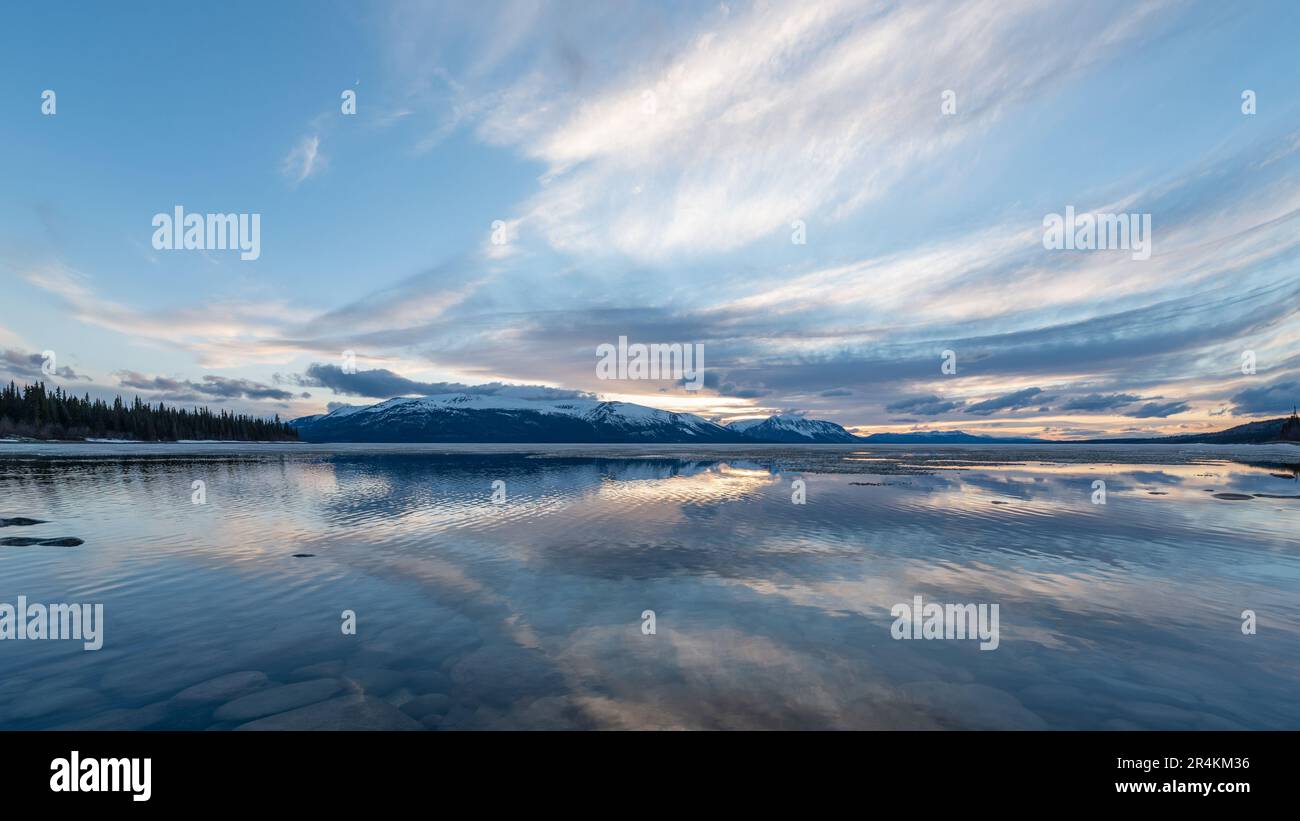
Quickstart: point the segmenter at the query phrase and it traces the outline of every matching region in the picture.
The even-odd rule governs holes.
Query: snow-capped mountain
[[[305,442],[630,443],[742,443],[750,440],[735,431],[696,415],[665,411],[635,404],[582,398],[548,399],[457,393],[414,398],[396,398],[371,406],[344,406],[324,415],[304,417],[291,421]]]
[[[786,415],[778,415],[762,419],[743,420],[731,423],[727,427],[753,441],[784,443],[852,443],[860,440],[840,425],[831,422]]]

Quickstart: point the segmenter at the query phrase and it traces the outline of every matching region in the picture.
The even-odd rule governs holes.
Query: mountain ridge
[[[307,442],[535,443],[782,444],[1156,444],[1300,442],[1300,419],[1295,416],[1247,423],[1220,431],[1164,437],[1049,440],[1030,437],[993,437],[955,431],[920,431],[855,435],[837,423],[791,415],[780,415],[721,424],[694,414],[672,412],[627,402],[604,401],[590,397],[538,398],[488,394],[453,393],[419,397],[400,397],[369,405],[347,405],[330,412],[297,418],[288,423]]]

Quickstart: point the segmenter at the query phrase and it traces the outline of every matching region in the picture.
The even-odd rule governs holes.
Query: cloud
[[[327,388],[339,394],[375,398],[388,398],[410,395],[435,395],[453,393],[502,396],[525,399],[576,399],[593,398],[588,392],[531,385],[512,385],[497,383],[476,385],[448,382],[421,382],[409,379],[386,369],[378,369],[346,373],[340,366],[312,363],[303,375],[293,378],[297,384]]]
[[[1188,402],[1172,401],[1163,403],[1149,402],[1136,409],[1122,415],[1135,418],[1165,418],[1172,415],[1189,411],[1191,407]]]
[[[934,395],[927,395],[901,399],[884,406],[888,412],[897,412],[914,413],[922,415],[939,415],[956,409],[962,406],[963,402],[946,400]]]
[[[43,371],[46,359],[42,354],[30,353],[13,349],[0,350],[0,369],[18,377],[40,381],[48,380],[50,376]],[[54,375],[66,380],[85,380],[90,381],[90,377],[77,373],[69,366],[55,367]],[[57,365],[57,354],[53,361]]]
[[[1030,387],[966,406],[965,412],[982,415],[988,415],[1000,410],[1013,410],[1034,405],[1041,401],[1042,390],[1037,387]]]
[[[459,386],[449,383],[429,383],[412,380],[386,369],[365,370],[348,373],[338,366],[313,363],[308,367],[303,375],[295,380],[299,384],[327,388],[339,394],[377,398],[388,398],[407,395],[428,395],[457,392]]]
[[[502,171],[543,176],[514,210],[499,200],[489,216],[510,219],[520,253],[507,259],[486,258],[475,248],[425,271],[385,270],[382,252],[360,270],[322,271],[312,287],[289,292],[286,282],[195,284],[190,297],[161,291],[127,307],[121,282],[40,275],[69,320],[112,330],[105,349],[192,354],[198,364],[222,369],[274,367],[295,372],[349,350],[396,371],[373,372],[367,383],[335,381],[342,393],[379,397],[529,380],[594,391],[593,348],[622,334],[638,340],[708,342],[707,386],[745,406],[833,408],[835,421],[864,426],[895,412],[908,419],[960,411],[965,404],[929,393],[986,399],[968,411],[980,415],[1047,407],[1045,395],[990,410],[1029,383],[1066,393],[1057,409],[1100,413],[1174,396],[1197,408],[1219,407],[1248,383],[1223,379],[1224,367],[1246,347],[1257,350],[1274,378],[1295,378],[1296,366],[1277,367],[1300,337],[1295,266],[1300,220],[1294,137],[1226,148],[1189,168],[1160,170],[1161,183],[1084,174],[1084,182],[1021,182],[1020,164],[1059,146],[1030,145],[1007,160],[999,149],[1025,121],[1063,122],[1096,104],[1061,91],[1072,78],[1123,48],[1139,54],[1159,35],[1150,3],[1133,18],[1070,5],[917,3],[754,4],[724,15],[704,6],[651,12],[655,27],[619,25],[618,14],[646,15],[645,7],[572,16],[499,12],[509,22],[530,21],[508,36],[491,10],[432,11],[416,2],[405,7],[477,63],[473,70],[449,73],[446,62],[461,52],[424,48],[413,28],[404,56],[439,71],[438,87],[464,104],[455,115],[524,161]],[[1041,248],[1041,196],[1101,211],[1110,202],[1156,213],[1157,253],[1139,265],[1123,254],[1047,253]],[[959,221],[892,225],[869,212],[834,234],[822,226],[875,202],[883,213],[901,184],[920,197],[936,178],[967,204]],[[757,248],[713,261],[702,258],[787,229],[791,210],[806,208],[812,241],[796,258]],[[289,176],[318,171],[330,125],[304,127],[317,141],[289,165]],[[944,173],[959,161],[983,179],[1004,171],[1005,190]],[[960,374],[940,379],[937,356],[948,347],[959,352]],[[957,88],[958,117],[938,116],[939,91]],[[1148,402],[1151,430],[1177,403]],[[473,37],[438,17],[455,13],[458,23],[477,21]],[[414,129],[428,100],[410,99]],[[438,383],[410,380],[399,373],[437,374]],[[987,25],[989,50],[969,34]],[[574,253],[540,255],[530,242]],[[149,370],[147,359],[112,363]],[[501,90],[477,97],[475,82]]]
[[[555,248],[653,259],[676,253],[705,254],[736,249],[789,225],[793,219],[836,221],[884,195],[930,158],[955,149],[1023,103],[1053,92],[1087,69],[1152,34],[1164,3],[1149,4],[1136,11],[1116,1],[1073,6],[934,2],[864,4],[855,0],[829,0],[817,3],[773,3],[707,15],[692,32],[671,32],[652,59],[616,61],[620,69],[598,86],[575,88],[563,65],[542,65],[496,95],[478,130],[490,142],[512,146],[547,166],[544,189],[523,207],[523,216]],[[938,117],[941,90],[959,86],[959,117]]]
[[[1279,414],[1289,414],[1300,401],[1300,381],[1280,381],[1264,386],[1242,390],[1231,397],[1233,415]]]
[[[173,346],[196,353],[200,365],[215,368],[245,367],[254,362],[286,360],[312,343],[285,339],[285,331],[292,323],[312,317],[315,313],[297,301],[270,299],[251,301],[204,300],[193,305],[143,310],[119,303],[92,287],[93,278],[55,262],[32,268],[22,274],[28,283],[56,295],[69,318],[123,335],[133,340]],[[337,346],[331,344],[328,349],[338,351]]]
[[[1078,410],[1083,411],[1103,411],[1112,410],[1140,400],[1140,396],[1122,393],[1105,394],[1094,393],[1086,395],[1073,397],[1060,406],[1062,411]]]
[[[246,379],[207,375],[197,382],[189,380],[147,376],[133,371],[120,371],[116,375],[122,387],[161,394],[160,398],[172,401],[223,401],[229,399],[240,399],[285,401],[296,398],[310,398],[309,394],[296,394]]]
[[[760,388],[741,388],[731,383],[725,383],[719,387],[718,395],[746,399],[755,399],[770,395],[772,391]]]
[[[320,153],[320,135],[310,135],[305,137],[286,155],[281,165],[281,171],[283,175],[293,180],[295,185],[302,182],[319,170],[324,167],[324,158]]]

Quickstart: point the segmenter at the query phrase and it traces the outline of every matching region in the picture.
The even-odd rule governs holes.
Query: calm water
[[[130,445],[0,445],[0,517],[31,517],[47,523],[0,529],[4,537],[82,538],[82,547],[0,546],[0,602],[100,602],[105,608],[104,648],[93,653],[70,641],[0,641],[0,728],[428,727],[443,728],[1300,728],[1300,447],[900,447],[727,448],[553,447]],[[999,604],[1000,647],[986,652],[971,640],[893,640],[890,608],[917,595],[929,602]],[[1241,613],[1257,613],[1258,634],[1243,636]],[[1090,501],[1095,479],[1107,482],[1107,505]],[[795,479],[806,482],[807,504],[790,501]],[[341,631],[344,610],[356,612],[356,636]],[[191,503],[195,480],[206,483],[206,504]],[[656,634],[642,633],[644,610],[654,610]],[[505,504],[491,501],[496,480],[505,482]]]

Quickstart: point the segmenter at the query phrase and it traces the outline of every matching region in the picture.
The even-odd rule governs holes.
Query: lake
[[[619,728],[1072,728],[1135,729],[1300,728],[1300,448],[1288,446],[529,446],[0,443],[0,517],[43,520],[0,527],[0,601],[103,604],[102,649],[87,651],[75,640],[0,640],[0,728],[343,728],[512,729]],[[895,614],[919,598],[927,604],[997,606],[997,645],[945,632]],[[40,539],[82,539],[81,546],[41,545]]]

